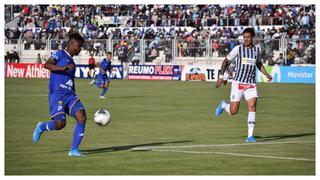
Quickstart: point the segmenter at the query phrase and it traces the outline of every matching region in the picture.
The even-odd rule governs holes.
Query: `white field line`
[[[191,151],[173,150],[155,149],[151,150],[153,151],[162,152],[167,152],[182,153],[199,154],[210,154],[223,155],[238,156],[249,157],[258,158],[275,159],[291,160],[300,161],[308,161],[315,162],[315,160],[313,159],[300,158],[286,157],[274,156],[256,155],[244,154],[236,153],[218,152],[211,152],[195,151]]]
[[[236,146],[255,145],[265,145],[272,144],[270,145],[277,144],[290,144],[309,143],[313,143],[316,141],[312,140],[314,141],[290,141],[286,142],[260,143],[253,143],[233,144],[214,144],[202,145],[198,145],[178,146],[159,146],[161,147],[153,146],[138,147],[134,148],[128,150],[130,151],[145,150],[149,150],[156,151],[154,150],[160,151],[160,149],[179,148],[188,148],[207,147],[221,147]],[[30,151],[9,151],[11,152],[6,151],[5,154],[19,154],[23,153],[26,154],[41,153],[58,152],[56,151],[63,152],[68,152],[68,150],[64,149],[58,149],[56,150],[50,150]],[[195,151],[192,151],[194,153],[202,154],[209,153],[214,153],[212,152],[206,152],[204,153],[200,151],[199,152]],[[184,152],[191,153],[191,151],[186,151]],[[161,150],[164,151],[168,151],[166,150]],[[185,151],[180,151],[183,152]]]
[[[294,141],[276,142],[269,142],[253,143],[249,143],[231,144],[201,144],[195,145],[169,146],[151,146],[139,147],[131,149],[132,150],[146,150],[163,149],[167,149],[174,148],[172,149],[183,148],[192,148],[211,147],[223,147],[240,146],[244,146],[263,145],[267,145],[286,144],[291,144],[310,143],[315,143],[315,141],[313,140],[311,141]]]

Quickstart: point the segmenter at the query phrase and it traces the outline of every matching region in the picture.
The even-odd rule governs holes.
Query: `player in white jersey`
[[[229,115],[234,115],[238,112],[241,98],[244,96],[247,102],[248,110],[249,111],[247,120],[248,126],[248,135],[245,142],[256,142],[253,133],[255,122],[255,117],[257,100],[256,75],[256,67],[272,82],[272,76],[267,73],[261,61],[260,54],[260,48],[253,44],[253,38],[255,34],[253,28],[246,28],[243,32],[243,38],[244,42],[239,45],[234,47],[222,63],[221,68],[216,86],[218,88],[223,84],[225,84],[223,79],[225,71],[231,63],[235,63],[234,75],[233,80],[231,87],[230,104],[223,100],[219,105],[216,110],[216,116],[220,116],[223,111],[226,111]]]

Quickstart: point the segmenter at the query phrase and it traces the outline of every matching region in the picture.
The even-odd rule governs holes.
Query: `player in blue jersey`
[[[99,97],[99,98],[104,99],[105,99],[105,96],[104,96],[108,89],[110,81],[110,77],[112,69],[111,62],[112,57],[112,53],[110,52],[107,53],[107,58],[102,59],[99,63],[96,64],[99,69],[100,69],[98,74],[97,77],[98,82],[94,82],[96,81],[94,80],[89,84],[91,85],[95,84],[98,88],[102,88],[102,91]],[[109,72],[109,76],[108,74],[107,72]]]
[[[72,56],[78,55],[81,51],[84,40],[82,36],[78,33],[70,34],[66,50],[58,50],[54,53],[51,56],[43,66],[51,71],[50,75],[49,86],[49,106],[51,118],[48,122],[39,122],[36,127],[33,134],[33,141],[37,143],[40,139],[41,134],[47,131],[51,131],[60,130],[64,128],[66,124],[66,114],[76,119],[76,125],[74,131],[73,138],[73,142],[70,150],[68,156],[81,156],[83,155],[78,148],[83,138],[86,121],[86,113],[85,109],[80,100],[77,96],[75,92],[74,80],[75,74],[75,64]]]

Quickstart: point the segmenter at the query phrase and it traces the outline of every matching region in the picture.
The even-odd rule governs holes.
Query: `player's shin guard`
[[[255,123],[255,116],[256,112],[249,112],[248,115],[248,122],[247,120],[248,124],[248,137],[254,136],[253,135],[253,134]]]
[[[73,142],[71,148],[72,150],[77,149],[78,149],[79,146],[81,142],[84,135],[85,124],[83,123],[81,123],[77,121],[76,124],[74,131]]]
[[[51,120],[47,122],[41,124],[40,128],[42,132],[47,131],[51,131],[55,130],[55,121],[53,120]]]

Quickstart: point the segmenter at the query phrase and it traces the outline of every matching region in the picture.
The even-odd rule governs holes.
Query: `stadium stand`
[[[285,65],[298,64],[315,64],[315,5],[309,5],[93,5],[5,5],[5,22],[5,52],[11,52],[16,51],[20,57],[20,62],[36,62],[38,53],[45,59],[57,48],[65,49],[67,35],[72,32],[80,32],[86,40],[84,50],[76,60],[80,63],[86,63],[92,52],[97,60],[105,55],[107,51],[113,51],[116,63],[127,62],[137,59],[140,63],[163,64],[179,64],[202,63],[209,64],[220,63],[224,56],[236,45],[242,40],[241,32],[246,27],[255,27],[256,35],[256,41],[261,44],[264,63],[272,65],[282,53],[285,60]]]

